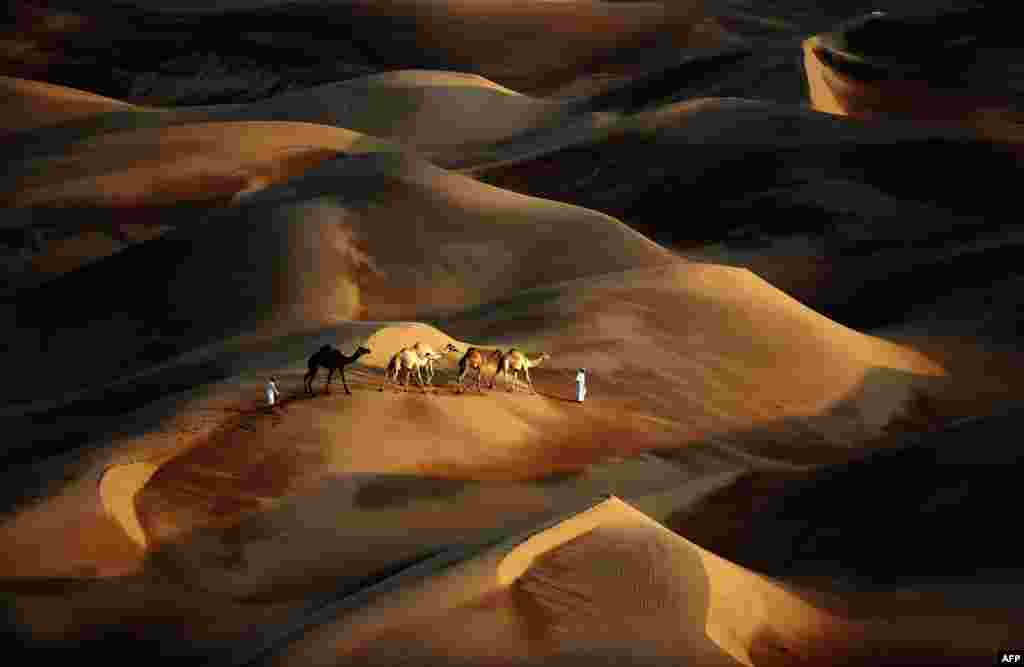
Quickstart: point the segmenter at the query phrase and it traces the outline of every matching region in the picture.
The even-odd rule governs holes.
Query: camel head
[[[371,353],[371,350],[361,345],[359,345],[355,351],[354,356],[362,356]]]
[[[452,343],[448,343],[444,348],[444,352],[458,353],[459,351],[456,346],[455,347]]]

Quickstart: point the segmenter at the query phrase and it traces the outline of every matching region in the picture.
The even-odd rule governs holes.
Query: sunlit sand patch
[[[235,123],[201,123],[105,134],[75,145],[63,156],[42,159],[47,169],[29,171],[7,181],[8,192],[0,199],[10,206],[109,206],[114,207],[171,204],[189,201],[228,201],[242,190],[250,193],[262,186],[287,180],[339,154],[397,150],[391,143],[343,129],[307,123],[268,122],[239,122]]]
[[[0,134],[33,129],[66,121],[108,112],[145,109],[128,103],[76,89],[44,82],[0,76]]]
[[[99,484],[99,493],[104,507],[125,531],[131,540],[144,549],[150,545],[144,528],[139,519],[135,503],[136,495],[159,469],[159,464],[148,462],[138,462],[112,466],[104,472]]]

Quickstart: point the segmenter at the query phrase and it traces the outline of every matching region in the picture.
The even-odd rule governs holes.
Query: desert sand
[[[709,665],[792,664],[796,661],[835,664],[918,664],[907,650],[945,652],[948,644],[934,630],[941,627],[979,629],[975,619],[951,615],[926,604],[898,605],[898,613],[869,620],[849,618],[807,601],[798,592],[713,555],[613,497],[538,533],[501,544],[434,576],[427,575],[380,595],[335,624],[324,626],[307,635],[273,664],[393,664],[397,661],[416,660],[437,664],[577,664],[596,660],[625,660],[630,664],[679,664],[680,660]],[[977,650],[1010,638],[1013,625],[1009,616],[1000,628],[993,624],[972,639]],[[955,650],[937,659],[935,664],[955,664]],[[454,651],[466,662],[450,660]],[[866,662],[874,652],[882,661]]]
[[[83,91],[61,86],[9,77],[0,77],[0,90],[5,104],[0,109],[0,120],[5,134],[22,131],[110,112],[136,109],[134,105]]]
[[[1024,628],[1015,562],[986,542],[982,519],[1011,512],[1019,458],[1001,433],[1018,423],[1024,361],[1019,351],[1019,233],[1012,207],[1019,156],[1013,97],[947,97],[921,81],[868,81],[832,70],[814,51],[819,37],[862,7],[828,10],[794,3],[418,2],[143,4],[118,12],[68,1],[60,11],[22,2],[0,34],[0,132],[10,139],[0,180],[5,384],[0,579],[6,637],[16,649],[66,648],[163,664],[700,665],[985,665]],[[480,391],[458,387],[459,361],[469,348],[521,352],[538,361],[526,382],[504,383],[487,362]],[[389,359],[418,341],[442,352],[432,384],[384,382]],[[324,345],[368,352],[331,379],[322,368],[306,393],[307,360]],[[128,68],[132,34],[153,39],[153,51]],[[262,388],[276,375],[283,400],[268,409]],[[587,368],[588,400],[574,401],[576,369]],[[322,62],[314,67],[296,53],[298,33]]]

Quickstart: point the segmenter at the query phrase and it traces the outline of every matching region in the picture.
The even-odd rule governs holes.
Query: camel
[[[352,364],[362,356],[371,353],[369,349],[360,345],[350,357],[339,350],[329,345],[324,345],[308,359],[308,371],[304,378],[306,392],[312,394],[312,383],[321,367],[329,370],[323,393],[329,393],[329,386],[335,371],[339,371],[346,394],[351,394],[346,382],[344,370],[346,366]]]
[[[407,390],[410,377],[415,369],[418,382],[423,392],[428,393],[422,377],[422,368],[441,356],[436,353],[431,353],[426,357],[422,357],[411,348],[401,348],[391,359],[386,370],[385,383],[378,390],[383,391],[386,385],[392,382],[397,384],[399,375],[403,369],[407,372],[403,387],[403,391]]]
[[[498,365],[502,357],[502,352],[498,349],[491,351],[482,350],[475,347],[469,347],[459,362],[459,366],[458,389],[460,393],[464,390],[464,381],[470,370],[476,370],[476,387],[478,392],[483,393],[481,386],[483,367],[492,360]]]
[[[546,360],[550,358],[550,354],[544,353],[533,359],[529,358],[522,352],[514,348],[500,358],[498,370],[492,378],[491,388],[493,389],[499,372],[503,374],[505,383],[509,391],[513,391],[518,382],[518,371],[523,371],[532,393],[536,393],[529,372],[530,368],[538,366]],[[508,380],[508,374],[511,369],[513,376],[513,384],[509,387]]]
[[[422,358],[428,359],[425,367],[427,374],[427,384],[431,386],[434,375],[434,361],[443,359],[446,354],[450,353],[457,353],[458,349],[451,343],[446,344],[444,350],[440,353],[436,353],[431,346],[421,342],[417,342],[410,348],[418,354]]]

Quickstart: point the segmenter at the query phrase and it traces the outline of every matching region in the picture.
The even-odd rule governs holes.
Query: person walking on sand
[[[576,392],[577,402],[583,403],[586,395],[586,385],[585,368],[578,368],[576,375]]]
[[[277,402],[280,398],[280,393],[277,384],[276,377],[271,376],[268,381],[265,387],[265,394],[267,406],[272,411]]]

